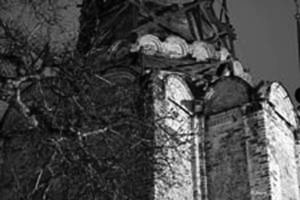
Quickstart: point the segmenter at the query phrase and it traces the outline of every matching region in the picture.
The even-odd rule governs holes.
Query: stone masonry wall
[[[220,200],[241,199],[245,200],[250,199],[250,191],[247,168],[247,161],[244,136],[245,134],[242,111],[239,107],[231,110],[210,116],[207,120],[206,124],[207,128],[205,139],[206,161],[207,179],[208,199],[213,200]]]
[[[272,199],[277,200],[297,200],[300,198],[299,195],[297,175],[297,171],[295,145],[295,140],[294,135],[292,130],[282,118],[276,113],[272,107],[266,104],[264,110],[266,137],[267,150],[268,154],[268,159],[270,174],[271,191]]]
[[[300,144],[298,139],[296,142],[296,159],[297,169],[298,175],[297,173],[298,183],[300,183]],[[298,184],[299,192],[300,194],[300,184]]]
[[[175,74],[161,72],[154,78],[153,89],[155,120],[155,147],[154,156],[155,160],[154,183],[154,200],[199,200],[198,196],[200,195],[199,177],[198,144],[197,129],[199,128],[198,124],[198,120],[188,113],[190,108],[183,103],[193,99],[191,92],[186,85],[182,77]]]
[[[244,107],[245,113],[243,118],[245,129],[245,145],[248,168],[248,176],[250,188],[251,199],[256,200],[262,200],[271,199],[270,192],[270,188],[268,156],[266,145],[265,127],[264,114],[261,104],[257,103],[258,104],[251,104]]]
[[[206,158],[206,170],[208,194],[208,199],[213,200],[241,199],[264,200],[270,199],[275,200],[298,200],[299,198],[295,145],[295,140],[292,129],[270,104],[265,102],[247,104],[243,106],[232,109],[207,117],[206,122],[205,144]]]

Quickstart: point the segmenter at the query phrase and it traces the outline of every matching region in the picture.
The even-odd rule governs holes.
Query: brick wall
[[[206,122],[207,129],[205,139],[206,162],[208,197],[211,200],[243,199],[245,200],[250,199],[250,192],[247,169],[247,161],[245,145],[245,133],[242,115],[242,111],[239,107],[231,110],[210,116],[209,117]]]
[[[208,193],[208,199],[214,200],[223,199],[245,199],[262,200],[266,199],[283,200],[299,200],[299,195],[297,173],[295,141],[293,130],[294,130],[267,100],[260,103],[252,103],[209,116],[206,121],[205,145],[206,157],[206,169]]]
[[[271,199],[270,194],[270,182],[269,178],[270,174],[269,172],[268,155],[266,144],[264,112],[260,103],[256,103],[245,106],[245,110],[244,117],[245,141],[247,162],[248,166],[248,178],[250,189],[251,199],[256,200]]]
[[[263,200],[267,199],[282,200],[297,200],[300,198],[299,193],[298,172],[296,160],[296,140],[294,131],[298,126],[293,106],[287,92],[281,84],[276,82],[265,86],[258,93],[262,99],[253,101],[248,97],[248,103],[240,104],[242,98],[245,100],[246,95],[240,95],[239,98],[235,95],[237,86],[243,89],[243,83],[232,78],[227,78],[216,82],[211,90],[215,92],[206,99],[207,108],[205,109],[207,115],[205,124],[206,128],[204,136],[205,166],[205,172],[202,176],[203,180],[207,179],[207,195],[209,200],[240,199],[244,199]]]

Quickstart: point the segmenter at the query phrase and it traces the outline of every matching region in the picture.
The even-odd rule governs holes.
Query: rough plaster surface
[[[195,163],[197,143],[196,137],[193,132],[194,127],[198,127],[193,125],[194,119],[187,112],[190,108],[183,102],[192,100],[193,98],[189,89],[185,84],[184,80],[180,76],[162,73],[157,77],[159,82],[164,82],[163,86],[158,84],[157,83],[155,91],[154,108],[156,112],[157,129],[155,135],[156,150],[155,152],[156,168],[155,166],[154,195],[156,200],[188,200],[193,199],[196,192],[194,192],[195,177],[196,167]]]
[[[295,141],[293,133],[291,129],[287,126],[286,122],[277,115],[272,108],[268,107],[264,108],[266,139],[266,144],[268,155],[269,168],[271,188],[272,199],[289,200],[297,200],[300,198],[299,195],[297,175],[296,157],[295,146]]]

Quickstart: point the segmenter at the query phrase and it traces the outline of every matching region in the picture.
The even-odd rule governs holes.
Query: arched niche
[[[277,82],[273,82],[263,87],[259,90],[259,92],[262,98],[266,99],[274,108],[277,113],[287,122],[294,127],[297,127],[298,125],[295,109],[291,99],[287,91],[283,85],[281,83]]]
[[[159,71],[155,79],[159,79],[161,81],[155,81],[156,83],[156,91],[153,95],[155,100],[155,111],[158,116],[159,121],[160,121],[169,129],[180,134],[184,132],[189,132],[190,126],[191,117],[193,112],[192,107],[192,103],[194,98],[192,93],[187,83],[186,83],[184,75],[180,73],[164,71]],[[161,91],[158,94],[157,91]],[[159,86],[157,83],[160,83]]]
[[[208,115],[221,112],[229,109],[234,107],[241,106],[251,101],[251,97],[252,89],[248,83],[242,79],[238,77],[225,77],[216,81],[208,90],[205,95],[204,100],[204,114]]]
[[[153,74],[152,86],[152,90],[155,119],[155,149],[157,149],[154,154],[155,162],[155,170],[154,175],[155,179],[154,192],[155,199],[192,199],[194,192],[194,185],[198,182],[192,177],[195,177],[198,164],[198,147],[196,131],[196,127],[199,127],[197,119],[194,117],[193,112],[192,105],[194,97],[185,79],[185,75],[181,73],[166,71],[160,71]]]

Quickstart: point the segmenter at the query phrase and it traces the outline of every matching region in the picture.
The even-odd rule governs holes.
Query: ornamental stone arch
[[[252,88],[247,82],[242,79],[238,77],[231,76],[229,77],[223,77],[214,82],[208,90],[205,95],[204,100],[204,114],[207,115],[224,111],[236,107],[244,105],[252,100]]]
[[[277,113],[278,114],[290,125],[295,128],[298,126],[298,121],[296,115],[295,108],[286,88],[279,82],[272,82],[260,88],[258,92],[260,96],[261,97],[266,100],[267,100]]]
[[[156,151],[154,153],[154,158],[156,162],[154,174],[154,199],[170,199],[174,200],[187,199],[197,199],[200,193],[199,180],[199,164],[198,135],[199,121],[195,116],[193,110],[193,103],[194,97],[189,87],[184,74],[176,72],[164,71],[159,71],[153,75],[152,83],[153,106],[155,126],[154,138]]]

